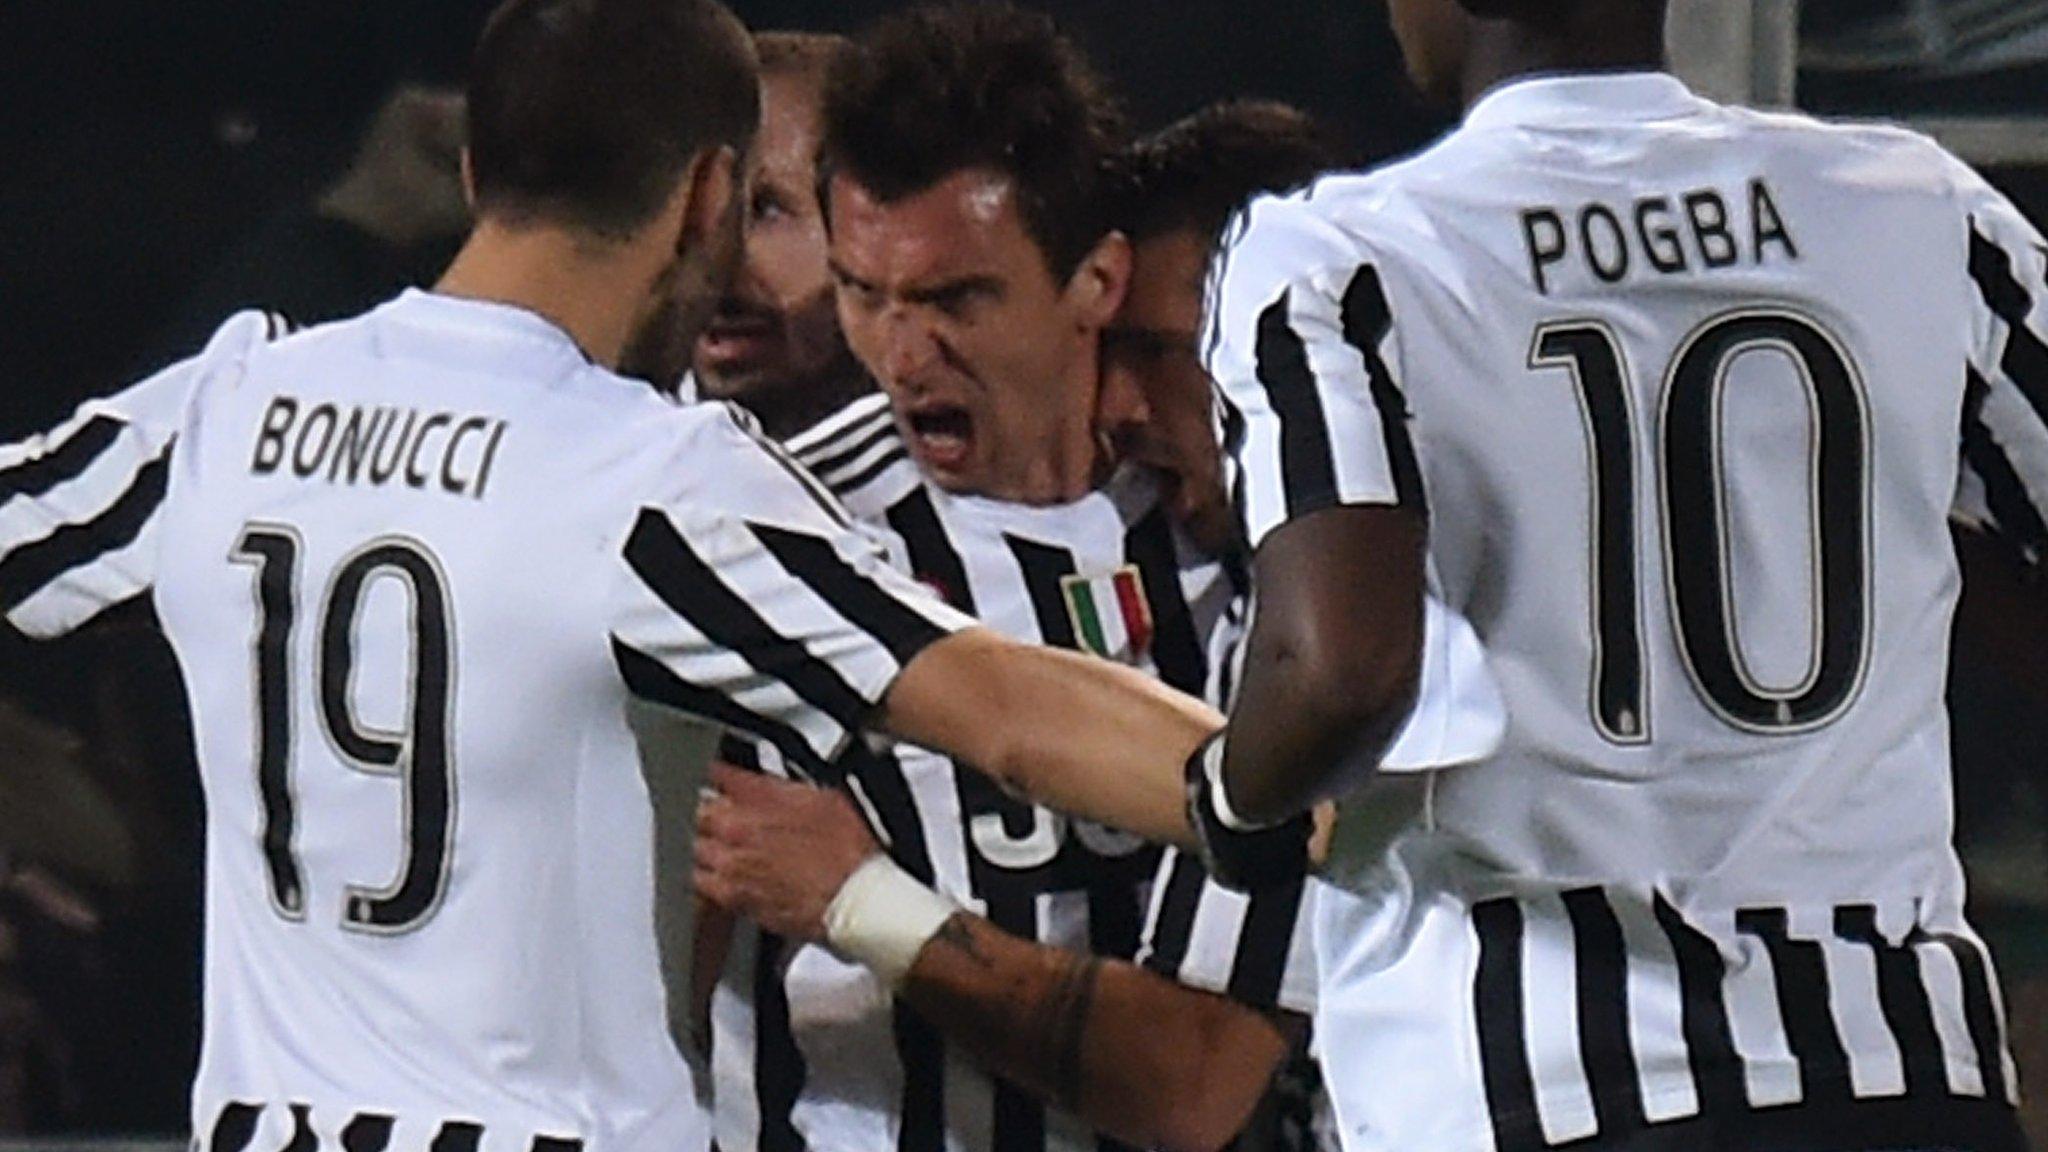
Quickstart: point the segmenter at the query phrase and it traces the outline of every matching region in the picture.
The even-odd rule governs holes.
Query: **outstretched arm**
[[[1190,989],[1132,964],[1082,955],[1013,937],[923,888],[882,856],[868,828],[845,795],[722,768],[713,777],[719,793],[700,810],[697,882],[703,896],[788,937],[821,942],[874,969],[949,1039],[992,1072],[1119,1139],[1141,1146],[1204,1152],[1224,1146],[1241,1130],[1289,1049],[1299,1017],[1267,1015],[1213,994]]]
[[[911,742],[949,754],[1041,805],[1164,843],[1191,844],[1186,815],[1184,768],[1188,757],[1223,721],[1212,709],[1129,668],[1091,657],[1013,642],[983,628],[956,633],[928,647],[900,675],[886,698],[877,726]]]

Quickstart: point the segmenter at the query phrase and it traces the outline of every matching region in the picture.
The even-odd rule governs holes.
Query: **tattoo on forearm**
[[[934,942],[951,947],[983,968],[993,968],[993,960],[984,952],[975,938],[969,921],[963,916],[956,914],[948,919],[933,938]]]
[[[1046,1044],[1051,1065],[1055,1070],[1051,1088],[1056,1104],[1071,1111],[1079,1106],[1084,1072],[1083,1043],[1101,966],[1099,959],[1077,957],[1065,964],[1048,1000],[1042,1018],[1047,1021]]]

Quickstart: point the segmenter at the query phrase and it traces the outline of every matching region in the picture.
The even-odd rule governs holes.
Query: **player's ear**
[[[1118,230],[1105,235],[1082,259],[1066,285],[1065,294],[1076,310],[1080,325],[1098,331],[1108,326],[1121,310],[1129,289],[1133,264],[1132,246],[1127,236]]]
[[[728,217],[741,190],[739,186],[742,178],[739,153],[728,144],[701,151],[695,156],[678,192],[681,201],[677,251],[681,253],[715,240],[727,225]]]

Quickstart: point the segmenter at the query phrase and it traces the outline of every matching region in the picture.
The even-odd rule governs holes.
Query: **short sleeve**
[[[286,331],[281,318],[248,311],[229,319],[199,355],[173,366],[116,395],[87,402],[72,417],[49,432],[0,448],[0,610],[14,627],[35,638],[56,638],[86,623],[110,607],[147,593],[156,583],[159,516],[169,487],[173,449],[197,386],[212,374],[239,370],[249,351]]]
[[[829,493],[736,411],[725,405],[703,405],[681,416],[697,431],[684,437],[672,467],[683,477],[672,497],[641,508],[626,541],[611,610],[613,654],[632,693],[765,740],[787,761],[807,771],[821,770],[867,722],[902,670],[931,643],[975,623],[890,566],[872,538],[855,528]]]
[[[1231,891],[1210,880],[1196,856],[1169,849],[1162,860],[1138,961],[1146,969],[1189,987],[1221,995],[1261,1011],[1283,1010],[1309,1016],[1315,1009],[1317,985],[1312,936],[1313,884],[1304,881],[1253,896]]]
[[[1304,194],[1253,201],[1227,232],[1209,281],[1204,361],[1219,390],[1233,488],[1249,542],[1255,547],[1279,525],[1324,508],[1342,505],[1397,505],[1426,512],[1426,499],[1401,374],[1401,342],[1381,266],[1357,239],[1318,214]]]
[[[2036,569],[2048,561],[2048,248],[2039,232],[2001,193],[1957,162],[1960,197],[1968,216],[1969,271],[1974,295],[1972,302],[1971,361],[1968,365],[1962,434],[1963,475],[1959,483],[1956,516],[2003,537]]]

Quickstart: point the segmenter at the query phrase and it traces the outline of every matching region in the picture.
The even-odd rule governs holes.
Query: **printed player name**
[[[251,474],[261,477],[286,472],[298,478],[336,484],[384,486],[401,483],[418,491],[433,488],[454,495],[483,499],[508,424],[504,419],[447,412],[428,413],[395,406],[361,407],[323,403],[307,406],[295,397],[280,395],[271,401],[258,427],[251,464]]]

